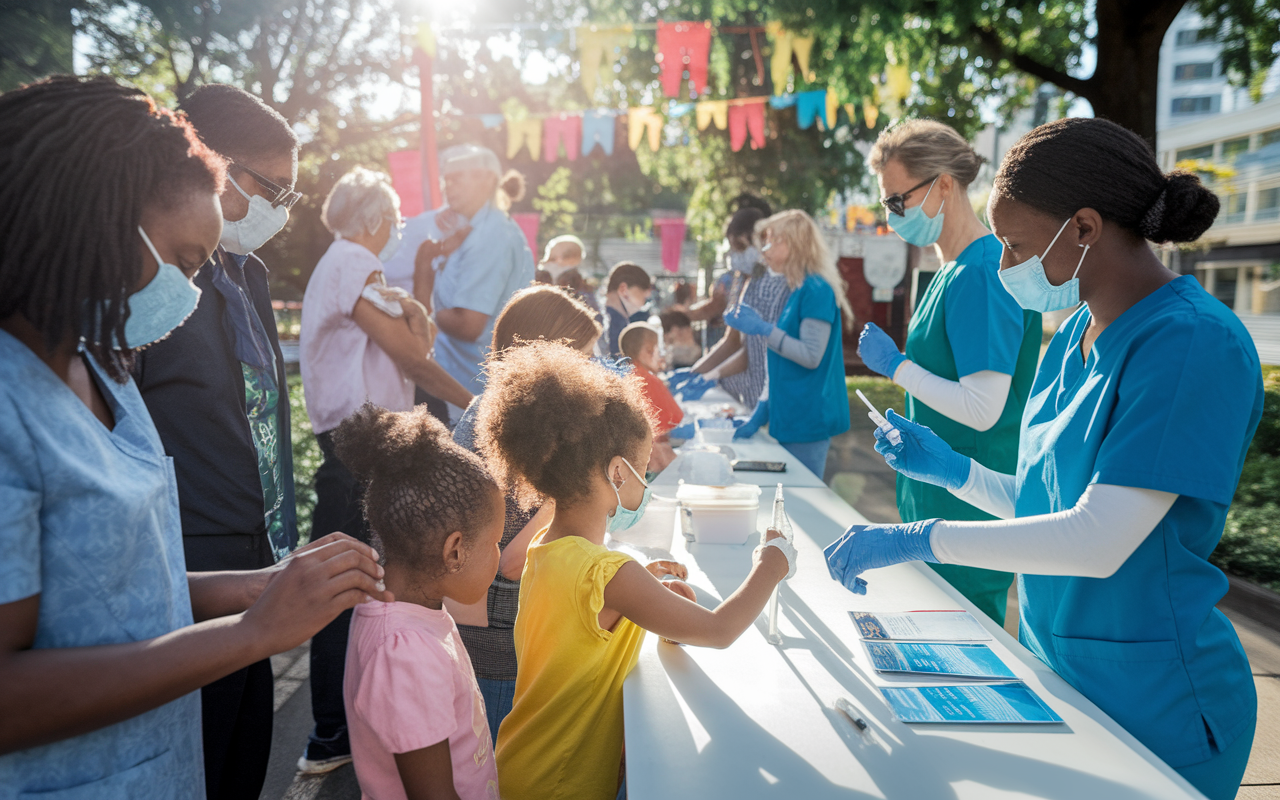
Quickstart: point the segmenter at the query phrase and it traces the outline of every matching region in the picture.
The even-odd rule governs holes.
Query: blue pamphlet
[[[1063,721],[1031,689],[1021,682],[979,685],[894,688],[884,687],[880,690],[898,718],[903,722],[944,723],[1058,723]]]
[[[908,643],[864,641],[875,669],[879,672],[907,673],[987,679],[1013,679],[1015,675],[988,646],[981,644]]]
[[[891,613],[879,612],[849,611],[862,639],[873,640],[944,641],[987,641],[994,637],[967,611],[895,612]]]

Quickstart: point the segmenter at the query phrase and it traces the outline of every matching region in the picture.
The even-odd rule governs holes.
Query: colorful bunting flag
[[[647,134],[648,141],[651,151],[657,152],[659,146],[661,133],[664,122],[662,117],[651,107],[628,108],[628,144],[633,151],[638,150],[642,138]]]
[[[696,123],[699,131],[703,131],[714,121],[717,129],[724,130],[727,126],[727,116],[729,105],[727,101],[722,100],[718,101],[706,101],[698,103],[696,107]]]
[[[811,36],[799,36],[784,29],[780,22],[771,22],[766,25],[766,30],[773,43],[773,53],[771,59],[771,74],[774,94],[779,95],[783,93],[792,74],[792,60],[793,54],[800,67],[802,76],[807,81],[812,81],[813,77],[809,70],[810,57],[815,38]]]
[[[615,138],[617,113],[610,111],[585,112],[582,119],[582,153],[585,157],[598,145],[606,155],[612,155],[613,151]]]
[[[537,159],[540,153],[543,129],[542,121],[536,118],[514,119],[508,116],[506,120],[508,136],[507,159],[514,159],[522,148],[527,147],[530,158]]]
[[[670,97],[679,97],[684,73],[686,70],[695,95],[703,93],[707,87],[707,76],[712,28],[710,22],[678,22],[670,23],[658,21],[656,34],[657,52],[654,58],[660,66],[661,83],[665,94]]]
[[[610,69],[621,57],[632,36],[632,27],[628,25],[618,27],[598,28],[593,24],[578,27],[576,34],[581,82],[589,98],[593,96],[599,82],[599,71],[602,64]]]
[[[543,137],[544,160],[549,163],[557,160],[560,146],[562,142],[569,162],[576,160],[579,154],[582,131],[582,115],[561,113],[546,118],[544,122]]]
[[[728,126],[732,151],[737,152],[741,150],[749,133],[752,149],[764,148],[765,142],[765,98],[759,98],[749,102],[733,104],[728,108]]]

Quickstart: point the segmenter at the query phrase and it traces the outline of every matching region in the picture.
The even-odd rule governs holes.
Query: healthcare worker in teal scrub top
[[[858,348],[865,365],[906,389],[906,417],[930,428],[956,451],[997,472],[1010,473],[1016,468],[1020,422],[1035,373],[1042,335],[1040,313],[1021,308],[999,281],[1001,245],[974,213],[966,191],[984,161],[955,130],[937,121],[912,120],[881,133],[867,159],[878,178],[890,226],[906,242],[921,247],[935,246],[942,266],[917,302],[909,324],[905,356],[887,334],[871,322],[863,328]],[[990,520],[995,518],[934,484],[899,474],[896,498],[901,519],[907,523],[937,517],[955,520]],[[938,563],[933,568],[982,611],[1003,625],[1009,588],[1015,576],[1009,572]]]
[[[1098,119],[1064,119],[1035,128],[1008,152],[993,187],[989,217],[1004,249],[999,278],[1023,307],[1044,312],[1084,305],[1059,328],[1044,356],[1025,409],[1016,475],[997,473],[956,452],[927,428],[889,412],[904,441],[895,447],[879,433],[877,448],[897,471],[940,486],[1002,519],[995,522],[920,521],[897,525],[856,526],[826,551],[832,577],[849,587],[864,571],[910,560],[968,565],[1020,573],[1021,642],[1212,800],[1234,797],[1248,761],[1258,711],[1248,660],[1229,621],[1214,607],[1229,588],[1225,576],[1207,560],[1220,538],[1244,458],[1262,412],[1262,379],[1255,347],[1238,318],[1194,281],[1166,269],[1146,242],[1193,242],[1214,222],[1218,199],[1189,172],[1162,173],[1145,141],[1114,123]]]

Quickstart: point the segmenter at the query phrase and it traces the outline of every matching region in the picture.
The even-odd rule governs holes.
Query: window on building
[[[1229,161],[1233,159],[1238,155],[1247,152],[1249,148],[1249,136],[1228,140],[1223,143],[1223,159]]]
[[[1280,218],[1280,187],[1258,190],[1258,205],[1254,217],[1254,222],[1274,221]]]
[[[1201,96],[1199,97],[1190,97],[1176,98],[1172,100],[1172,114],[1177,115],[1184,115],[1208,113],[1212,111],[1215,97],[1211,96]]]
[[[1187,46],[1216,40],[1216,33],[1213,29],[1205,28],[1178,31],[1176,35],[1175,42],[1176,46]]]
[[[1261,133],[1259,139],[1259,147],[1264,147],[1277,142],[1280,142],[1280,128],[1278,128]]]
[[[1187,160],[1192,160],[1213,159],[1213,145],[1210,144],[1176,151],[1175,161],[1179,162]]]
[[[1241,192],[1227,195],[1223,198],[1221,210],[1218,222],[1222,224],[1237,224],[1243,222],[1245,218],[1247,195]]]
[[[1174,70],[1173,81],[1184,81],[1211,78],[1214,76],[1214,62],[1205,62],[1203,63],[1192,63],[1175,65]]]

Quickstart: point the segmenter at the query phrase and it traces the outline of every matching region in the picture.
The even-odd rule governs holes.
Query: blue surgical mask
[[[390,231],[389,238],[379,254],[379,259],[385,263],[389,261],[399,249],[401,242],[401,230],[402,226],[393,222]]]
[[[157,274],[145,287],[129,296],[126,302],[130,313],[125,325],[124,348],[135,349],[162,339],[183,323],[196,309],[202,291],[190,281],[177,266],[164,262],[144,230],[139,225],[138,232],[158,264]]]
[[[1052,285],[1045,274],[1042,261],[1071,220],[1070,217],[1059,230],[1042,256],[1033,256],[1027,261],[999,272],[1000,281],[1022,308],[1043,313],[1061,310],[1078,305],[1080,301],[1077,275],[1089,248],[1087,244],[1072,278],[1058,286]]]
[[[910,244],[920,247],[932,245],[937,242],[943,229],[945,200],[934,217],[930,218],[924,214],[923,207],[936,183],[935,179],[920,204],[905,210],[905,215],[900,215],[890,212],[888,216],[888,224],[903,240]]]
[[[611,478],[609,483],[614,489],[618,502],[613,514],[608,518],[607,531],[613,533],[633,527],[643,516],[647,505],[651,497],[652,489],[628,461],[624,458],[624,463],[645,488],[639,506],[635,509],[627,509],[622,503],[617,486],[613,486]]]

